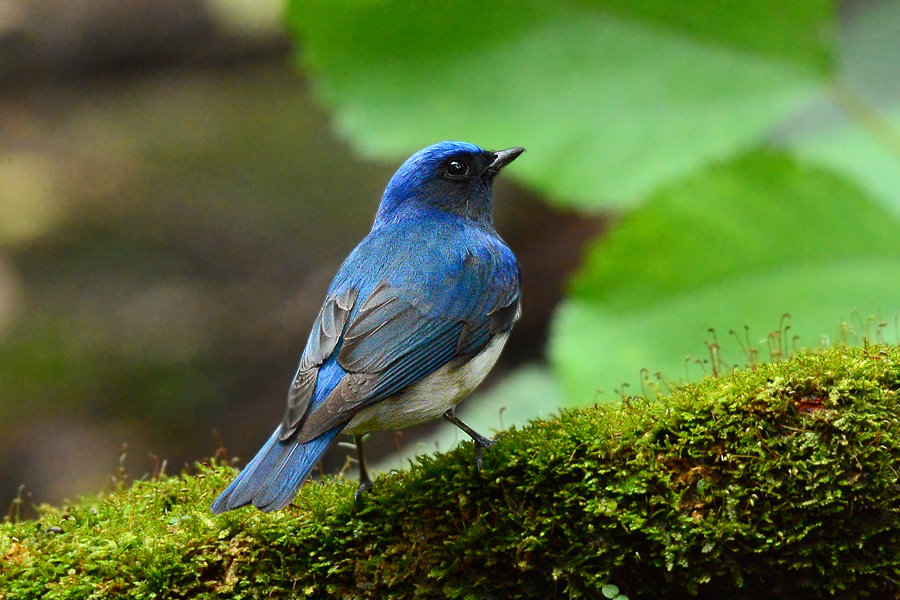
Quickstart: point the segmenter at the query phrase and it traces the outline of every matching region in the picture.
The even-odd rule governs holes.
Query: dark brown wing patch
[[[335,388],[324,402],[306,418],[297,436],[299,442],[306,443],[315,439],[321,435],[337,426],[347,423],[358,410],[364,406],[364,401],[379,379],[379,375],[348,373]]]
[[[358,296],[358,290],[351,288],[335,296],[328,298],[320,311],[312,330],[297,373],[289,391],[286,411],[283,418],[279,437],[282,441],[288,438],[303,424],[317,379],[318,368],[334,351],[347,324],[348,318]]]

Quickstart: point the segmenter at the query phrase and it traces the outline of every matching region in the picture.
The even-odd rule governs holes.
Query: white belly
[[[351,419],[343,432],[352,435],[356,435],[375,430],[398,429],[436,419],[459,402],[480,384],[497,360],[509,334],[505,333],[494,338],[483,351],[462,365],[454,367],[445,366],[404,390],[401,394],[384,400],[362,410]]]

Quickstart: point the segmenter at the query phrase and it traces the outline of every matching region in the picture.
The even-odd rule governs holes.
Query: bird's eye
[[[464,161],[457,158],[446,163],[444,167],[444,174],[447,178],[456,179],[465,177],[469,172],[469,165]]]

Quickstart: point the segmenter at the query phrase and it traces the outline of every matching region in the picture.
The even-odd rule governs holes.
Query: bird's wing
[[[452,361],[462,364],[482,350],[495,335],[509,330],[518,316],[519,300],[519,274],[514,262],[502,263],[468,254],[456,267],[444,273],[441,285],[431,285],[413,277],[414,281],[383,279],[363,301],[347,325],[337,357],[338,363],[347,373],[325,399],[297,421],[286,425],[299,430],[299,441],[310,440],[348,421],[361,409],[393,395]]]
[[[317,382],[319,368],[334,351],[346,328],[352,310],[358,295],[358,289],[348,288],[339,293],[329,296],[323,305],[313,326],[298,369],[288,395],[287,407],[279,435],[280,440],[284,440],[291,436],[306,414]]]

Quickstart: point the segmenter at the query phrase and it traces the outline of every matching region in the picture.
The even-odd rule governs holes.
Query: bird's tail
[[[293,440],[283,441],[278,440],[279,426],[259,452],[212,504],[211,509],[214,514],[220,514],[251,503],[256,507],[264,511],[280,510],[290,504],[311,470],[322,454],[331,446],[343,427],[338,427],[307,443],[299,443]]]

